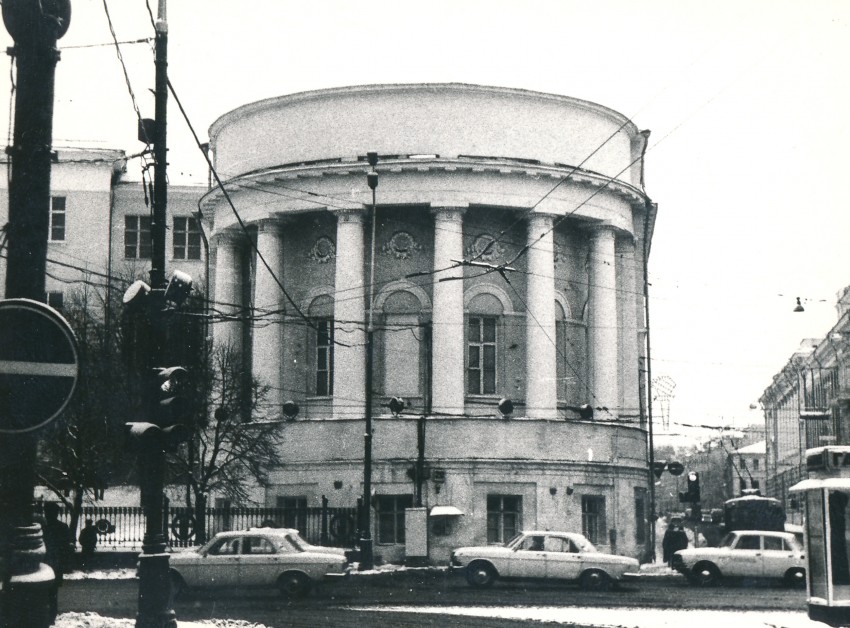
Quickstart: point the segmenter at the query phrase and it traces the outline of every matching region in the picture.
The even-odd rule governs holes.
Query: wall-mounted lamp
[[[550,487],[549,491],[550,493],[550,495],[555,496],[557,493],[557,487]]]
[[[594,415],[593,407],[588,404],[583,404],[578,410],[580,418],[583,420],[592,420]]]
[[[514,405],[510,398],[502,398],[498,403],[498,409],[501,414],[504,418],[510,418],[510,417],[514,410]]]
[[[392,397],[385,405],[389,408],[393,416],[398,417],[405,407],[406,403],[404,399],[400,397]]]
[[[343,482],[340,480],[335,480],[333,483],[334,489],[339,490],[343,487]]]
[[[571,495],[574,493],[574,489],[571,487],[567,487],[566,492],[567,495]]]
[[[282,411],[286,420],[290,421],[294,420],[297,416],[300,410],[298,404],[291,400],[285,401],[282,407]]]

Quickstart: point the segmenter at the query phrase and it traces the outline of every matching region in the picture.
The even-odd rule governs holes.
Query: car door
[[[507,561],[507,570],[500,570],[504,576],[518,578],[546,578],[546,555],[543,535],[529,535],[519,544]]]
[[[238,586],[238,573],[241,554],[242,537],[227,537],[213,544],[199,562],[195,575],[196,583],[191,582],[192,576],[187,578],[187,583],[191,586],[227,587]]]
[[[755,534],[741,533],[729,553],[726,564],[720,566],[723,575],[743,577],[760,577],[763,571],[763,556],[761,546],[761,535]]]
[[[569,539],[565,537],[549,536],[544,540],[544,547],[546,555],[547,577],[552,579],[575,580],[579,577],[582,566],[582,558],[579,548]]]
[[[788,570],[795,565],[795,557],[798,553],[793,550],[788,544],[786,540],[780,536],[775,536],[765,535],[763,538],[763,571],[762,576],[770,578],[782,578]]]
[[[247,536],[243,538],[241,559],[239,566],[239,585],[245,587],[265,586],[274,585],[282,570],[280,568],[281,563],[279,551],[275,544],[269,539],[263,536]]]

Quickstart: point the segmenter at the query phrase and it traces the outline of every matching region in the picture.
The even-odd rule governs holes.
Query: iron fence
[[[240,507],[222,508],[207,508],[203,510],[203,521],[197,522],[197,509],[164,505],[164,536],[169,547],[191,547],[221,531],[240,530],[256,527],[278,527],[295,528],[308,543],[336,547],[353,547],[357,537],[357,508],[330,507],[326,504],[319,507],[289,508]],[[113,507],[83,506],[78,525],[81,530],[86,519],[91,519],[98,532],[98,549],[137,549],[141,547],[145,531],[145,518],[141,507]],[[71,508],[60,508],[60,520],[70,524]]]

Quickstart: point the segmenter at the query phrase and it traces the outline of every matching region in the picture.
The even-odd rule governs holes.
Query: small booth
[[[805,511],[806,548],[808,564],[806,572],[808,613],[810,619],[823,622],[832,626],[850,626],[850,537],[850,507],[850,446],[829,446],[807,450],[806,455],[809,478],[791,487],[788,491],[802,494]]]

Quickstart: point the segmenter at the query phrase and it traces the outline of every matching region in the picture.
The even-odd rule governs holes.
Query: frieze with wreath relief
[[[308,253],[308,257],[319,264],[325,264],[330,262],[334,259],[336,254],[334,241],[329,236],[320,236],[315,242],[313,246]]]
[[[492,262],[499,261],[504,258],[505,249],[495,238],[488,234],[483,234],[476,237],[467,249],[467,254],[468,258],[479,261]]]
[[[382,253],[400,260],[405,260],[409,259],[424,248],[415,240],[414,236],[405,231],[397,231],[381,248]]]

